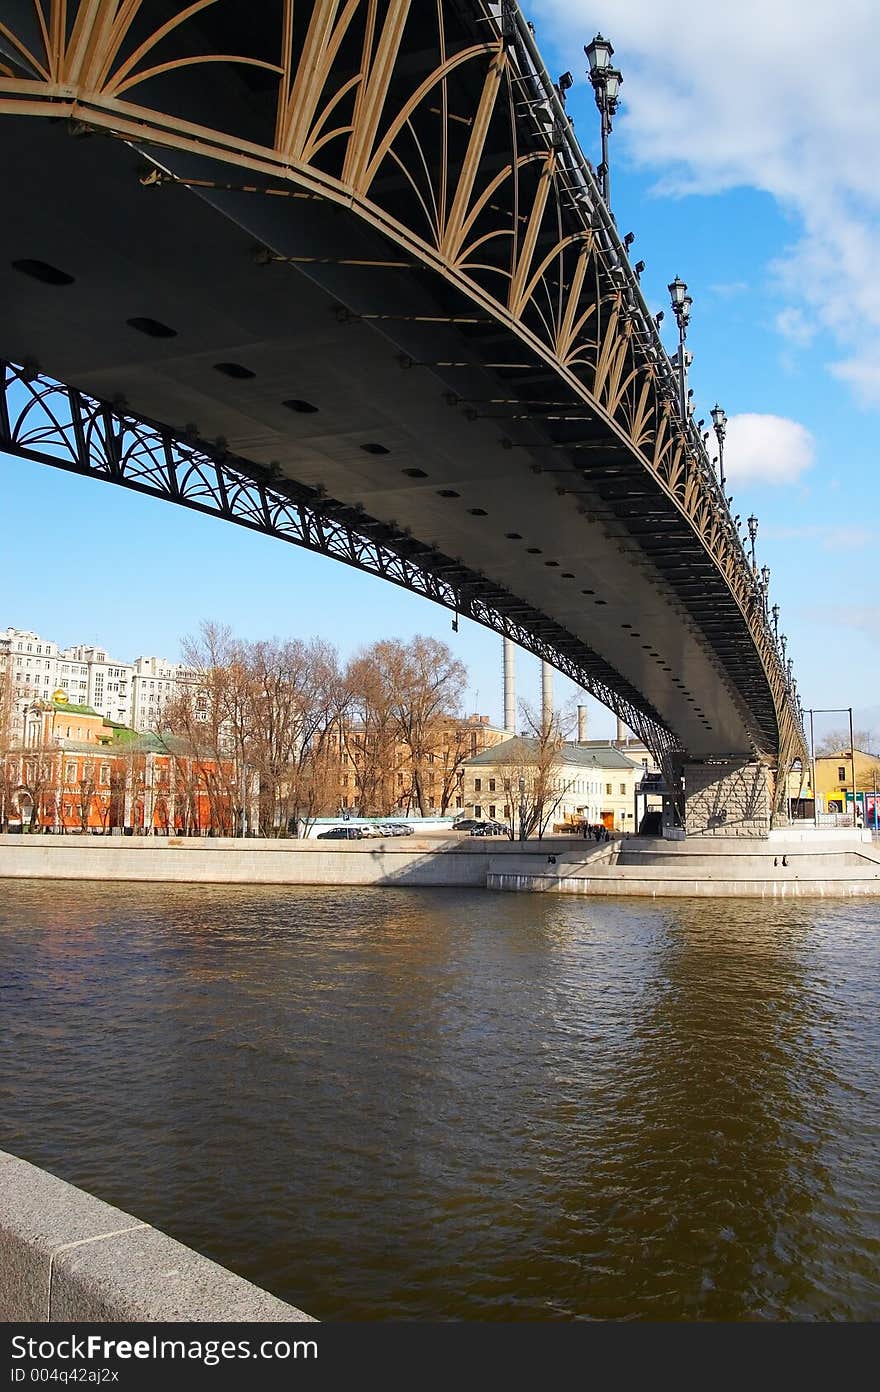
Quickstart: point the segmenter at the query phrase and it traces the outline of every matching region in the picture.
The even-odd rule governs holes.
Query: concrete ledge
[[[141,1221],[13,1155],[0,1151],[0,1322],[163,1322],[233,1321],[278,1322],[311,1321],[310,1317]]]
[[[657,838],[633,838],[615,843],[613,853],[604,864],[583,851],[570,848],[541,862],[533,855],[490,857],[486,883],[491,890],[647,897],[741,897],[756,898],[880,896],[880,851],[862,831],[843,832],[785,840],[698,838],[671,844]]]
[[[815,897],[833,899],[880,896],[880,879],[833,879],[791,880],[744,879],[664,878],[661,873],[653,876],[616,874],[602,879],[596,870],[585,876],[520,875],[505,873],[489,873],[486,888],[505,891],[558,893],[616,897],[686,898],[729,897],[775,899]]]

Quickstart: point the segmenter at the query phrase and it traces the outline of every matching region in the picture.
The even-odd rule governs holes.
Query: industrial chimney
[[[503,642],[503,685],[504,707],[504,729],[512,735],[516,733],[516,701],[515,678],[515,662],[516,650],[515,645],[511,639],[504,637]]]
[[[546,734],[550,731],[553,723],[553,668],[547,663],[542,661],[542,732]]]
[[[616,742],[621,743],[625,743],[627,739],[627,730],[620,717],[618,715],[617,720],[617,729]]]
[[[586,705],[579,704],[577,708],[577,735],[578,743],[583,744],[587,742],[588,738],[588,713]]]

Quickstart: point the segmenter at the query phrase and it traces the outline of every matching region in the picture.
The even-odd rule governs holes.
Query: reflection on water
[[[880,1314],[877,1223],[878,904],[596,901],[467,891],[90,885],[4,882],[0,916],[0,1144],[138,1215],[321,1318],[647,1319],[874,1319]]]

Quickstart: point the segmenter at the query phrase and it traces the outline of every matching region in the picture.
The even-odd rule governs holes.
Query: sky
[[[813,0],[739,0],[735,7],[694,0],[533,0],[523,6],[551,74],[573,73],[567,105],[586,155],[598,163],[599,124],[582,47],[600,30],[613,44],[624,82],[611,140],[612,207],[621,233],[635,233],[631,256],[647,263],[641,283],[653,312],[664,308],[667,348],[677,345],[666,285],[679,274],[694,299],[688,336],[697,417],[706,419],[717,400],[730,418],[724,459],[735,513],[759,517],[758,561],[771,569],[771,602],[777,602],[805,707],[855,707],[857,723],[880,733],[880,607],[876,587],[880,498],[875,440],[880,410],[880,279],[873,266],[880,232],[880,87],[876,75],[880,12],[875,0],[839,0],[832,12]],[[447,641],[469,670],[468,707],[501,722],[501,639],[464,619],[455,635],[448,612],[383,582],[283,543],[114,487],[1,455],[4,573],[0,626],[28,627],[59,643],[98,642],[122,661],[144,654],[178,658],[181,640],[206,618],[227,624],[243,638],[325,636],[346,656],[376,638],[427,633]],[[537,704],[540,696],[539,663],[522,653],[517,695]],[[614,718],[591,700],[591,734],[613,735]],[[557,676],[558,700],[574,700],[574,688]]]

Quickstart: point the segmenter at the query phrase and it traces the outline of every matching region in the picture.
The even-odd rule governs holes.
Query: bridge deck
[[[310,486],[432,547],[425,564],[456,565],[464,601],[473,592],[547,635],[569,659],[669,730],[689,756],[775,753],[778,736],[773,696],[745,617],[713,558],[673,500],[597,405],[589,407],[534,349],[467,296],[459,284],[405,252],[355,211],[315,198],[201,190],[173,185],[145,189],[139,180],[150,166],[127,144],[101,133],[72,139],[66,123],[4,114],[0,123],[7,200],[0,235],[1,357],[38,363],[41,370],[104,399],[124,398],[127,410],[212,441],[221,436],[235,454]],[[241,183],[230,164],[166,147],[154,156],[179,179]],[[73,277],[71,284],[49,286],[12,266],[25,258],[46,262]],[[131,326],[146,318],[174,332],[155,338]],[[216,106],[218,64],[203,98]],[[297,261],[266,264],[257,247]]]

